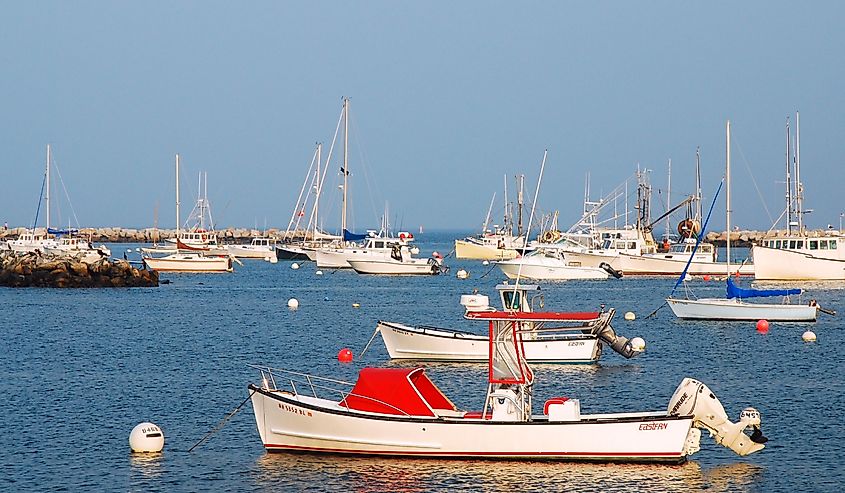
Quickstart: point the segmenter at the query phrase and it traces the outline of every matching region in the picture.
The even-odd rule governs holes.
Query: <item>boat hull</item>
[[[274,247],[253,247],[249,245],[229,245],[227,246],[229,254],[237,258],[260,259],[268,259],[277,255]]]
[[[647,256],[639,256],[622,253],[611,255],[581,252],[565,252],[565,257],[569,265],[579,265],[583,267],[597,267],[602,263],[606,263],[616,270],[621,272],[626,276],[679,276],[686,268],[688,258],[674,258],[678,255],[666,254],[662,257],[658,254]],[[700,275],[723,276],[727,274],[727,264],[722,262],[710,262],[694,261],[689,263],[687,274],[692,275]],[[754,276],[754,265],[746,264],[731,264],[731,273],[738,272],[743,276]]]
[[[703,320],[724,320],[755,321],[763,319],[773,321],[814,322],[817,318],[818,310],[817,306],[803,305],[750,303],[733,299],[704,299],[692,300],[671,298],[666,301],[677,318]]]
[[[377,326],[391,359],[429,361],[468,361],[487,362],[489,355],[489,338],[485,336],[426,327],[413,327],[397,323],[380,321]],[[558,338],[539,338],[533,339],[527,336],[523,342],[527,360],[531,362],[558,363],[595,363],[601,355],[601,344],[596,336],[584,334],[573,334]]]
[[[497,264],[501,271],[510,279],[522,278],[536,280],[605,280],[609,278],[608,272],[597,267],[575,267],[567,265],[563,262],[547,262],[543,259],[533,259],[522,262],[518,259],[499,262]]]
[[[845,260],[830,258],[823,258],[800,252],[759,246],[752,247],[752,254],[754,261],[754,274],[756,280],[791,281],[818,280],[845,280]]]
[[[232,261],[230,257],[207,257],[192,255],[174,254],[163,257],[144,257],[143,260],[148,268],[161,272],[193,272],[197,273],[228,272],[233,272]]]
[[[430,263],[424,259],[415,259],[403,261],[402,262],[391,259],[377,260],[379,259],[361,260],[350,259],[348,262],[355,271],[361,274],[402,275],[436,275],[438,272],[434,264]]]
[[[656,462],[680,463],[686,459],[685,444],[692,425],[692,417],[658,416],[653,413],[618,415],[601,415],[601,419],[582,416],[578,421],[552,422],[542,417],[526,422],[508,422],[460,417],[429,418],[398,415],[384,415],[351,411],[328,400],[250,386],[252,404],[260,437],[267,451],[300,451],[341,454],[445,458],[540,459],[579,461]]]
[[[303,247],[291,245],[287,245],[283,246],[277,246],[276,251],[277,260],[316,261],[316,250],[303,248]]]
[[[455,256],[459,259],[484,260],[506,260],[516,258],[518,254],[517,250],[505,248],[501,249],[490,246],[482,245],[462,240],[455,240]]]

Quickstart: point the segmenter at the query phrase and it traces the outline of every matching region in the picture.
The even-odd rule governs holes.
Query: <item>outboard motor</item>
[[[763,449],[768,439],[764,436],[760,428],[761,420],[760,414],[756,409],[749,407],[743,410],[740,414],[738,423],[734,423],[729,420],[721,403],[706,385],[692,378],[685,378],[678,387],[668,403],[668,415],[687,416],[691,414],[694,418],[693,426],[709,431],[711,436],[715,437],[716,442],[732,450],[740,456],[745,456]],[[750,435],[743,432],[747,429],[752,431]]]
[[[615,309],[611,309],[607,312],[602,314],[601,318],[593,332],[596,335],[604,342],[608,344],[614,351],[629,359],[642,353],[645,349],[645,341],[638,337],[636,337],[630,340],[616,333],[610,323],[615,313]]]
[[[623,273],[612,268],[609,264],[605,262],[601,262],[598,267],[617,279],[623,277]]]

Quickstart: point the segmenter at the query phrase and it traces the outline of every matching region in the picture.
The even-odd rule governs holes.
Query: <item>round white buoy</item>
[[[489,265],[489,261],[488,260],[484,260],[482,263],[482,265],[486,266]]]
[[[463,269],[461,269],[457,271],[456,276],[459,279],[466,279],[469,277],[469,273],[465,270]]]
[[[358,302],[352,304],[353,309],[354,308],[358,308],[360,307],[360,303],[356,303]]]
[[[273,255],[270,255],[267,260],[272,264],[276,264],[278,261],[278,260],[277,256]]]
[[[321,270],[317,270],[315,273],[315,275],[321,276],[323,275],[323,271]]]
[[[287,305],[289,308],[294,310],[298,308],[299,304],[298,300],[295,298],[290,298],[288,301]]]
[[[688,274],[686,274],[683,280],[686,282],[692,281],[693,279],[692,275]]]
[[[639,337],[635,337],[630,340],[631,348],[637,351],[644,351],[646,347],[646,343],[645,343],[644,339],[643,339]]]
[[[129,444],[132,451],[138,453],[156,453],[162,451],[164,444],[164,434],[158,426],[149,422],[144,422],[135,426],[131,432],[129,438]]]
[[[291,269],[295,270],[300,268],[299,264],[294,262],[294,263],[291,264]]]
[[[636,314],[635,316],[634,312],[629,311],[624,314],[624,319],[628,321],[632,321],[636,319]]]
[[[802,337],[803,341],[808,342],[814,342],[818,339],[816,335],[813,331],[807,330],[802,335]]]

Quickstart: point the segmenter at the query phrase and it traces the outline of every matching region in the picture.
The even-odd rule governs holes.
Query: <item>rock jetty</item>
[[[85,238],[89,238],[91,242],[102,243],[156,243],[168,238],[175,238],[176,234],[175,229],[165,230],[154,228],[145,228],[139,229],[115,227],[107,227],[105,228],[80,228],[78,235]],[[266,231],[244,228],[228,228],[214,231],[218,237],[219,242],[228,244],[243,243],[249,243],[252,238],[262,236],[268,236],[272,238],[282,239],[286,232],[275,229],[270,229]],[[16,228],[0,229],[0,241],[17,238],[21,234],[27,231],[24,227]],[[290,237],[301,238],[305,236],[310,236],[310,232],[301,231],[296,233],[289,234]]]
[[[104,258],[91,262],[84,262],[78,259],[44,255],[38,252],[28,253],[17,253],[10,251],[0,252],[0,286],[11,287],[54,287],[58,288],[127,287],[155,287],[159,285],[158,272],[135,268],[124,260],[112,260]]]

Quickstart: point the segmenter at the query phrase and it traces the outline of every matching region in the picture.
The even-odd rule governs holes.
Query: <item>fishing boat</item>
[[[277,244],[275,238],[265,237],[256,237],[251,239],[250,245],[227,245],[229,254],[237,258],[248,258],[269,260],[277,258]]]
[[[819,308],[815,302],[811,302],[807,305],[789,303],[789,296],[802,294],[802,289],[773,289],[769,290],[741,289],[734,284],[732,277],[737,274],[731,267],[730,259],[731,245],[730,237],[731,213],[730,154],[730,120],[726,125],[726,218],[727,242],[726,298],[676,298],[671,295],[666,300],[676,317],[683,319],[714,320],[755,320],[813,322],[817,319]],[[756,297],[773,297],[776,296],[784,297],[784,303],[752,303],[745,300]],[[683,272],[675,287],[684,279],[685,275]]]
[[[571,397],[551,397],[542,404],[542,414],[534,411],[534,372],[528,364],[523,341],[525,323],[557,323],[556,313],[477,312],[472,318],[488,324],[489,341],[487,388],[483,406],[478,411],[459,409],[427,375],[424,368],[362,368],[354,384],[293,371],[257,366],[261,380],[248,386],[259,436],[266,451],[463,459],[500,459],[667,463],[681,463],[700,449],[701,429],[709,431],[720,444],[743,456],[762,450],[766,441],[760,428],[760,414],[755,408],[744,408],[737,423],[731,422],[715,394],[704,384],[688,377],[681,381],[664,410],[641,412],[587,412],[588,404]]]
[[[394,244],[389,257],[370,255],[368,259],[363,256],[355,258],[349,258],[347,261],[356,272],[360,274],[401,275],[436,275],[447,271],[448,267],[443,264],[443,258],[435,252],[429,259],[413,258],[407,248],[403,249],[399,244]]]
[[[516,317],[526,317],[520,331],[528,361],[548,363],[596,363],[601,356],[604,343],[626,358],[631,358],[640,354],[645,350],[645,342],[638,338],[630,340],[616,333],[610,324],[615,314],[614,309],[591,312],[555,312],[553,323],[529,320],[536,307],[544,304],[543,295],[539,286],[516,283],[496,285],[503,312],[511,313]],[[395,322],[379,321],[375,332],[381,335],[391,359],[429,361],[487,361],[490,341],[487,335],[481,335],[470,332],[427,326],[413,326]],[[489,306],[489,297],[476,293],[461,296],[461,304],[465,309],[465,319],[474,320],[480,313],[495,312],[495,308]],[[553,317],[547,312],[544,317]]]
[[[493,224],[491,229],[487,229],[490,222],[490,217],[495,200],[496,194],[493,195],[482,229],[482,233],[478,235],[455,240],[455,256],[459,259],[488,260],[505,260],[512,259],[528,251],[522,227],[523,194],[524,176],[518,175],[517,211],[518,215],[516,228],[517,234],[513,234],[514,226],[511,211],[513,205],[508,202],[507,187],[507,175],[504,181],[504,209],[503,226]]]
[[[180,221],[179,174],[180,158],[177,153],[175,160],[176,176],[176,237],[173,249],[142,249],[142,261],[147,268],[162,272],[210,273],[219,272],[233,272],[233,260],[226,249],[225,255],[213,255],[208,248],[188,245],[181,242],[180,227]],[[165,255],[158,257],[156,253]]]
[[[503,273],[510,279],[522,278],[541,281],[588,280],[606,280],[612,275],[617,278],[621,277],[621,273],[613,269],[606,263],[602,262],[596,267],[586,267],[577,262],[569,262],[564,249],[553,245],[545,245],[525,255],[511,260],[497,261],[496,264]]]
[[[845,235],[841,230],[835,231],[831,228],[822,232],[808,231],[804,224],[803,216],[810,211],[804,209],[804,187],[800,180],[800,126],[799,116],[796,112],[795,144],[793,153],[791,149],[791,137],[789,120],[787,118],[786,172],[786,228],[753,245],[751,252],[754,263],[755,279],[759,281],[845,281]]]

